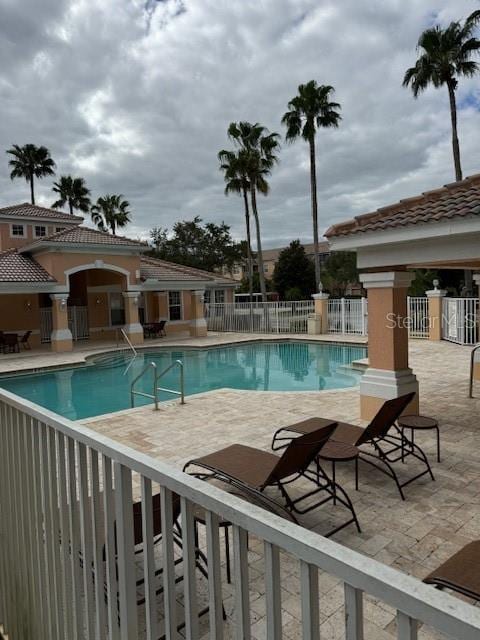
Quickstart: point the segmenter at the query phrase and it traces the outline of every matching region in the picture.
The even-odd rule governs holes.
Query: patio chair
[[[294,514],[305,514],[331,500],[340,502],[351,512],[351,518],[328,532],[326,538],[353,523],[360,533],[359,523],[350,499],[342,487],[331,480],[323,470],[318,461],[318,454],[328,441],[336,427],[335,423],[292,440],[281,456],[256,448],[239,444],[233,444],[223,449],[200,458],[194,459],[186,463],[184,471],[193,466],[206,470],[191,473],[204,480],[215,479],[227,483],[255,502],[267,509],[279,513],[299,523]],[[290,493],[290,485],[296,480],[301,478],[308,480],[315,484],[315,488],[294,498]],[[263,492],[270,487],[278,488],[283,500],[281,504]],[[319,494],[326,492],[327,496],[301,507],[301,504]],[[316,460],[315,470],[309,468]]]
[[[3,349],[3,353],[17,353],[20,351],[19,346],[18,335],[15,333],[3,333],[3,340],[2,345]]]
[[[28,341],[33,331],[29,330],[24,333],[20,340],[20,345],[23,346],[24,350],[31,350],[31,347]]]
[[[165,337],[166,335],[166,331],[165,329],[167,321],[165,320],[161,320],[160,322],[156,323],[155,322],[155,326],[156,336]]]
[[[403,500],[406,500],[402,488],[428,473],[434,481],[433,474],[426,455],[420,447],[402,434],[395,424],[397,420],[416,394],[412,392],[403,396],[386,401],[365,429],[359,426],[347,423],[339,422],[331,440],[349,444],[359,447],[363,445],[369,445],[374,451],[361,447],[359,458],[393,479]],[[288,432],[299,434],[311,433],[320,427],[333,423],[333,421],[325,418],[311,418],[301,422],[278,429],[273,436],[272,447],[274,451],[284,448],[291,437],[284,435]],[[426,468],[421,472],[401,483],[392,465],[397,462],[403,462],[408,456],[412,456],[424,464]],[[394,432],[390,432],[393,426]]]
[[[449,589],[480,602],[480,540],[470,542],[466,545],[426,577],[423,582],[433,585],[439,589]]]

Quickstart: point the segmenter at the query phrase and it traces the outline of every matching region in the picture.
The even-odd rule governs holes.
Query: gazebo
[[[412,270],[416,268],[466,269],[480,272],[480,173],[465,179],[379,209],[332,226],[326,232],[332,251],[356,251],[358,267],[361,273],[361,281],[368,294],[368,366],[360,385],[361,418],[370,419],[385,400],[413,391],[417,392],[414,404],[409,410],[417,411],[419,407],[418,383],[414,372],[408,366],[407,290],[414,276]],[[441,340],[442,300],[446,292],[436,288],[428,292],[430,324],[430,339]],[[319,310],[325,304],[322,294],[316,294],[316,305]],[[473,279],[480,286],[480,273]]]

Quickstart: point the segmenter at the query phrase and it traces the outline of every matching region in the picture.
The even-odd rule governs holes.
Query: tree
[[[257,203],[257,191],[266,196],[269,192],[269,185],[266,178],[271,174],[271,170],[278,160],[276,153],[279,148],[278,133],[269,133],[266,128],[258,123],[252,124],[248,122],[232,122],[228,129],[228,136],[240,150],[250,188],[250,198],[253,216],[255,221],[257,248],[257,259],[262,301],[267,301],[263,259],[260,224]]]
[[[55,174],[55,164],[48,149],[43,146],[38,147],[33,144],[27,144],[22,146],[14,145],[5,152],[13,157],[9,161],[9,165],[12,169],[10,175],[10,179],[23,178],[30,184],[31,199],[31,203],[35,205],[34,182],[34,178],[41,178]]]
[[[403,86],[410,86],[415,98],[431,84],[436,88],[446,85],[449,97],[452,133],[452,146],[456,181],[462,180],[462,174],[459,144],[457,130],[457,112],[455,92],[458,86],[458,78],[463,76],[470,77],[478,72],[478,63],[470,59],[480,48],[480,40],[473,35],[480,19],[480,11],[476,10],[466,19],[463,25],[458,21],[453,21],[444,29],[437,25],[427,29],[420,35],[417,48],[421,52],[414,66],[406,71],[403,81]]]
[[[130,205],[128,201],[123,199],[123,195],[108,195],[98,198],[96,203],[91,208],[91,214],[92,220],[97,226],[100,231],[105,231],[109,228],[114,236],[118,228],[124,228],[131,221],[129,209]]]
[[[309,299],[316,290],[315,283],[315,269],[313,264],[306,254],[304,249],[299,240],[291,241],[289,246],[281,251],[274,269],[273,282],[275,289],[279,295],[280,299],[292,299],[292,296],[296,296],[295,299]]]
[[[218,154],[218,158],[220,162],[220,170],[224,171],[225,187],[225,195],[232,193],[241,194],[243,198],[246,232],[247,263],[250,301],[252,301],[253,285],[253,258],[251,240],[250,218],[249,203],[248,195],[250,191],[250,184],[247,173],[248,168],[247,155],[243,150],[236,151],[221,150]]]
[[[318,221],[317,184],[315,139],[318,128],[325,128],[338,127],[341,119],[339,112],[341,108],[340,104],[331,100],[334,90],[332,86],[326,85],[318,85],[314,79],[305,84],[298,85],[298,93],[288,104],[288,110],[282,118],[282,123],[287,127],[286,140],[291,143],[301,137],[308,143],[310,154],[310,178],[311,200],[311,211],[313,226],[315,280],[319,291],[322,287],[320,267]]]
[[[349,286],[359,284],[359,276],[356,264],[356,254],[352,252],[343,251],[345,252],[334,252],[326,260],[323,271],[323,280],[325,287],[332,296],[344,297]]]
[[[153,247],[151,255],[155,257],[209,271],[219,271],[226,267],[230,271],[242,258],[241,245],[233,240],[230,233],[230,227],[223,222],[219,225],[212,223],[204,223],[197,215],[193,220],[177,222],[173,228],[173,232],[170,237],[167,229],[155,228],[150,231]]]
[[[68,203],[70,214],[73,215],[75,210],[79,210],[87,214],[90,209],[90,191],[86,186],[83,178],[73,178],[69,175],[66,176],[61,176],[59,181],[54,183],[52,190],[59,195],[59,199],[52,204],[52,208],[62,208]]]

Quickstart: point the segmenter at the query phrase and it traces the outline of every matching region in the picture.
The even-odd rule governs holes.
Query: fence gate
[[[68,322],[70,331],[71,331],[73,340],[79,340],[89,338],[88,308],[85,306],[75,306],[73,307],[68,307]],[[49,306],[45,308],[40,308],[40,333],[41,343],[51,343],[51,334],[53,329],[52,314],[52,310]]]
[[[224,331],[256,333],[306,333],[308,316],[314,312],[314,301],[292,301],[290,302],[266,302],[210,304],[206,305],[206,313],[207,327],[209,331]]]
[[[363,335],[367,335],[367,298],[356,299],[340,298],[338,299],[328,299],[328,328],[330,333],[346,334]]]
[[[40,335],[41,343],[50,343],[51,339],[52,327],[52,310],[49,306],[45,308],[40,308]]]
[[[478,298],[444,298],[442,305],[442,335],[443,339],[459,344],[466,345],[476,344],[478,340]]]
[[[419,338],[424,339],[429,338],[429,323],[430,325],[429,315],[428,298],[424,297],[407,297],[407,304],[408,326],[409,337],[414,338]]]

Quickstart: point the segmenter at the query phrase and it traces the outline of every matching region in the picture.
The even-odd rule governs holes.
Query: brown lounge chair
[[[359,426],[347,423],[339,422],[331,440],[350,444],[357,447],[369,444],[370,450],[361,447],[359,458],[393,479],[403,500],[405,500],[403,488],[410,483],[428,473],[435,480],[426,455],[419,446],[408,439],[396,428],[395,423],[405,409],[415,396],[413,392],[403,396],[386,401],[365,429]],[[272,440],[272,447],[274,451],[284,448],[293,436],[286,436],[285,433],[304,434],[334,422],[324,418],[311,418],[299,423],[278,429]],[[392,465],[399,461],[403,462],[408,456],[412,456],[426,465],[426,469],[420,473],[401,483]]]
[[[278,513],[280,511],[285,515],[298,522],[293,513],[304,514],[335,498],[350,511],[352,517],[346,522],[328,532],[327,537],[355,522],[359,533],[360,529],[357,517],[349,497],[342,487],[334,483],[325,473],[318,462],[317,456],[336,428],[336,422],[290,441],[281,457],[263,450],[239,444],[234,444],[211,454],[189,461],[184,467],[185,472],[190,465],[202,468],[208,472],[195,472],[191,474],[204,479],[217,479],[232,486],[263,507]],[[308,479],[316,485],[314,489],[293,499],[287,489],[298,478]],[[283,499],[283,505],[263,493],[267,487],[278,487]],[[327,496],[300,508],[302,502],[322,492],[326,492]],[[309,469],[310,465],[317,460],[315,471]]]
[[[480,601],[480,540],[476,540],[466,545],[435,570],[426,577],[423,582],[433,585],[440,589],[448,589],[462,594],[477,601]]]

